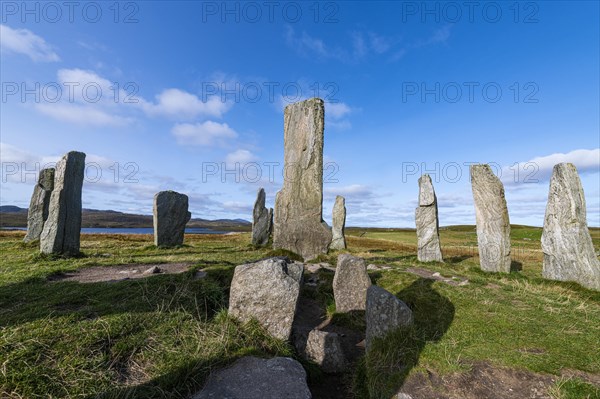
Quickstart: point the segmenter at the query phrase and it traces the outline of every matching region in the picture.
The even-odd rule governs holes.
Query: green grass
[[[249,234],[218,236],[186,236],[186,245],[173,249],[156,249],[149,235],[82,235],[82,256],[74,259],[40,256],[36,244],[22,244],[23,233],[0,231],[0,397],[19,398],[185,398],[201,387],[210,371],[230,363],[243,355],[272,356],[296,356],[289,344],[270,338],[255,322],[242,325],[226,316],[230,283],[235,265],[289,253],[251,247]],[[368,231],[361,238],[351,230],[348,237],[349,251],[370,263],[391,265],[391,270],[370,272],[373,282],[398,296],[413,309],[415,325],[374,343],[372,351],[355,367],[353,389],[358,397],[388,398],[410,374],[431,369],[439,374],[464,372],[472,362],[485,361],[493,365],[560,375],[565,368],[600,375],[600,294],[571,283],[552,282],[541,279],[541,252],[539,248],[540,229],[512,226],[513,248],[524,242],[520,255],[523,271],[506,275],[488,274],[479,271],[477,253],[468,248],[476,237],[472,226],[462,226],[441,230],[447,262],[422,264],[416,261],[414,231]],[[182,262],[194,265],[187,273],[108,283],[49,282],[46,277],[90,266]],[[302,291],[322,303],[337,323],[356,329],[364,329],[364,319],[336,313],[331,286],[333,272],[320,270],[318,289]],[[578,378],[559,378],[551,393],[556,398],[600,398],[598,388]],[[467,277],[470,285],[458,287],[420,278],[404,271],[410,267],[420,267],[449,276]],[[309,370],[309,378],[322,378],[312,365],[302,362]],[[198,268],[207,271],[207,278],[198,280],[193,277]],[[600,245],[598,230],[591,230],[596,250]],[[336,252],[318,259],[335,264]]]

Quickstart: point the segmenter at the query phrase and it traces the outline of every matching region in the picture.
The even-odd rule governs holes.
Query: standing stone
[[[185,227],[187,223],[191,218],[191,214],[188,210],[188,196],[174,191],[162,191],[154,195],[153,217],[154,235],[154,242],[157,247],[171,247],[183,244]]]
[[[333,208],[332,225],[332,241],[330,247],[332,249],[346,249],[346,244],[344,232],[345,228],[346,213],[345,202],[345,198],[341,196],[336,196],[336,200]]]
[[[480,259],[480,266],[482,270],[492,272],[502,272],[509,273],[511,265],[510,250],[510,222],[502,183],[487,164],[470,165],[471,181],[476,214],[478,247]]]
[[[39,239],[42,232],[44,223],[48,216],[50,199],[54,184],[54,178],[55,168],[47,168],[40,171],[37,184],[35,185],[28,210],[28,214],[27,233],[24,239],[24,242],[31,242]]]
[[[381,287],[375,285],[368,287],[366,305],[366,350],[369,351],[373,338],[383,338],[388,334],[399,328],[410,326],[413,322],[413,317],[412,312],[409,307],[395,296]]]
[[[419,187],[419,206],[416,210],[415,217],[418,242],[418,260],[422,262],[430,262],[432,261],[443,262],[440,244],[439,233],[439,225],[437,199],[430,176],[425,174],[418,179]]]
[[[192,397],[192,399],[311,399],[311,393],[306,381],[306,373],[301,364],[295,359],[280,357],[265,359],[249,356],[239,359],[229,367],[215,372],[210,375],[202,391]]]
[[[327,253],[333,235],[322,218],[323,176],[324,106],[323,99],[313,98],[308,100],[288,105],[284,113],[284,180],[282,190],[277,193],[275,203],[275,219],[273,239],[273,247],[285,249],[299,254],[306,260],[312,259],[323,253]]]
[[[269,238],[271,219],[271,214],[265,206],[266,195],[264,189],[260,188],[258,192],[253,211],[252,238],[252,244],[256,246],[263,246],[267,245]]]
[[[590,289],[600,290],[600,263],[595,254],[586,219],[586,206],[584,194],[580,179],[574,165],[570,163],[561,163],[554,166],[550,186],[541,242],[544,255],[542,274],[544,278],[563,281],[574,281]]]
[[[371,281],[367,273],[367,268],[365,262],[362,258],[355,257],[349,254],[339,255],[334,277],[333,284],[334,297],[336,306],[336,312],[344,312],[365,310],[367,290],[371,285]]]
[[[300,287],[304,267],[303,263],[293,262],[286,258],[268,258],[255,263],[236,266],[230,289],[229,314],[245,322],[254,317],[271,335],[279,339],[288,340],[290,335],[300,292]]]
[[[50,198],[48,216],[44,223],[42,232],[40,236],[40,252],[47,254],[60,254],[71,256],[79,254],[82,211],[82,189],[85,166],[85,153],[72,151],[62,157],[56,164],[54,176],[54,186]]]
[[[273,208],[269,208],[269,214],[268,212],[269,222],[269,236],[271,236],[273,232],[274,211]]]

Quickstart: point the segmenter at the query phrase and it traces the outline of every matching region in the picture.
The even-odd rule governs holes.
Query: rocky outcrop
[[[541,242],[544,255],[542,274],[544,278],[563,281],[573,281],[591,289],[600,290],[600,262],[596,256],[586,220],[586,204],[582,185],[575,166],[570,163],[561,163],[554,166],[550,186]]]
[[[273,239],[273,247],[285,249],[301,255],[307,261],[323,253],[327,253],[333,235],[322,217],[323,179],[324,102],[316,97],[308,100],[288,105],[284,112],[284,176],[283,189],[276,194]]]
[[[365,311],[367,290],[371,285],[371,281],[367,273],[366,263],[363,259],[346,254],[339,255],[334,277],[333,282],[333,288],[336,307],[336,312]]]
[[[268,244],[271,227],[271,221],[272,213],[265,207],[266,195],[264,189],[260,188],[258,191],[253,210],[253,214],[252,235],[251,239],[254,246],[264,246]]]
[[[47,254],[53,253],[71,256],[79,254],[80,248],[81,217],[82,209],[82,189],[85,166],[85,153],[72,151],[62,157],[56,164],[54,178],[54,187],[50,197],[48,216],[44,224],[40,239],[40,252]]]
[[[158,247],[171,247],[178,246],[183,244],[186,223],[191,219],[191,214],[188,210],[188,199],[187,195],[171,191],[162,191],[154,195],[153,217],[154,233],[154,244]]]
[[[408,306],[391,293],[380,287],[374,285],[369,287],[367,292],[366,311],[366,350],[368,351],[372,343],[375,338],[382,338],[400,328],[410,326],[413,322],[412,312]]]
[[[432,261],[443,262],[439,236],[439,227],[437,199],[430,176],[425,174],[419,178],[419,206],[415,211],[416,230],[418,241],[418,260],[422,262],[430,262]]]
[[[230,289],[229,314],[245,322],[254,318],[274,337],[284,340],[289,340],[298,301],[304,267],[302,263],[292,262],[285,257],[265,259],[255,263],[240,265],[236,267]]]
[[[480,259],[480,266],[483,271],[509,273],[511,265],[510,251],[510,222],[502,183],[492,171],[489,165],[484,164],[470,165],[471,180],[476,216],[478,247]]]
[[[240,359],[228,368],[217,371],[211,374],[202,390],[191,398],[194,399],[311,399],[311,394],[306,381],[306,373],[300,363],[290,358],[278,357],[270,359],[265,359],[253,357],[245,357]]]
[[[43,230],[44,224],[48,216],[49,210],[50,199],[54,184],[54,178],[55,168],[47,168],[40,171],[37,184],[35,185],[28,210],[27,225],[27,232],[23,242],[31,242],[39,239]]]
[[[333,209],[332,222],[332,239],[330,247],[332,249],[346,249],[345,232],[346,211],[345,204],[345,198],[341,196],[337,196],[335,202]]]

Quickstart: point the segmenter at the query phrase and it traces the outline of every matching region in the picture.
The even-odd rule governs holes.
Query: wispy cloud
[[[171,88],[163,91],[156,96],[156,102],[152,103],[140,98],[140,106],[148,115],[152,115],[166,116],[178,120],[192,119],[199,116],[205,116],[221,118],[232,106],[228,103],[222,102],[218,95],[208,98],[206,102],[202,101],[195,95],[179,89]]]
[[[212,121],[204,121],[206,122],[192,124],[190,123],[183,123],[177,124],[172,128],[171,132],[179,144],[185,145],[204,146],[208,147],[218,145],[222,146],[229,140],[237,138],[238,134],[225,123],[220,123]]]
[[[60,57],[44,39],[36,35],[31,31],[27,29],[12,29],[6,25],[0,24],[0,47],[3,52],[22,54],[27,56],[32,60],[36,62],[53,62],[60,61]]]

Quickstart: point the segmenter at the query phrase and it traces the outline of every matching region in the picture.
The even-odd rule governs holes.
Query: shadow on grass
[[[373,341],[371,349],[360,366],[355,381],[355,391],[358,397],[381,398],[389,398],[396,394],[403,385],[410,372],[419,362],[420,353],[428,343],[439,341],[449,328],[454,318],[455,308],[451,301],[437,292],[432,286],[435,280],[420,278],[395,295],[407,304],[413,312],[414,323],[411,327],[400,329],[384,338]]]
[[[210,318],[218,311],[226,306],[226,298],[228,291],[229,271],[217,271],[209,274],[206,279],[194,280],[194,270],[176,275],[159,275],[141,279],[110,282],[84,283],[61,281],[50,281],[40,278],[33,278],[19,283],[0,286],[0,307],[3,311],[0,326],[8,326],[17,325],[43,318],[52,318],[73,315],[77,318],[88,319],[112,314],[152,312],[158,310],[184,310],[200,319]]]
[[[510,272],[519,272],[523,270],[523,266],[522,262],[521,262],[513,260],[511,262],[510,268]]]
[[[444,258],[444,262],[448,263],[453,264],[459,263],[465,260],[474,257],[470,255],[461,255],[459,256],[453,256],[446,258]]]

